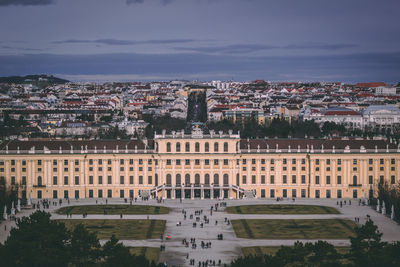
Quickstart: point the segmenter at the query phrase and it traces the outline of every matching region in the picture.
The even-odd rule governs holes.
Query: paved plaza
[[[190,259],[194,259],[197,267],[199,261],[211,260],[217,263],[220,259],[222,264],[229,263],[241,254],[241,247],[258,246],[269,246],[292,245],[298,240],[291,240],[245,239],[236,237],[232,225],[225,222],[225,218],[230,221],[236,219],[345,219],[354,220],[355,216],[360,218],[360,224],[365,223],[368,214],[383,234],[383,241],[400,241],[400,226],[389,218],[375,211],[367,206],[359,206],[357,201],[352,201],[352,205],[345,205],[341,208],[336,205],[337,199],[298,199],[294,202],[287,200],[280,201],[264,199],[230,200],[224,200],[228,206],[259,204],[301,204],[331,206],[337,208],[341,214],[311,215],[294,215],[228,214],[223,207],[218,207],[217,211],[210,212],[211,207],[223,201],[211,200],[190,200],[186,199],[181,204],[179,200],[167,200],[163,203],[158,203],[154,200],[136,202],[135,205],[157,205],[169,207],[171,213],[160,215],[125,215],[121,219],[119,215],[87,215],[85,219],[119,219],[124,220],[131,219],[159,219],[166,220],[166,230],[163,238],[144,240],[121,240],[126,246],[135,247],[158,247],[165,244],[165,251],[160,252],[160,262],[166,262],[170,266],[189,266]],[[1,222],[0,242],[4,242],[11,228],[16,226],[14,222],[9,220]],[[71,200],[69,205],[96,205],[94,198],[84,200]],[[55,214],[55,211],[61,206],[52,206],[45,210],[52,213],[52,219],[67,219],[66,215]],[[336,246],[350,246],[350,240],[325,240]],[[107,200],[109,204],[125,204],[122,199]],[[34,210],[30,209],[19,212],[18,217],[29,215]],[[211,248],[201,248],[201,242],[207,243],[211,242]],[[197,247],[193,249],[190,240],[194,238]],[[81,215],[73,215],[72,219],[83,219]],[[193,224],[197,217],[201,217],[195,228]],[[204,215],[209,219],[209,224],[204,224]],[[181,242],[185,239],[190,243],[188,247]],[[223,240],[218,240],[218,234],[223,234]],[[187,212],[185,220],[182,211]],[[299,240],[304,242],[308,242],[316,240]],[[195,216],[195,211],[203,213]],[[62,206],[67,206],[64,200]],[[203,222],[203,229],[199,226]],[[105,239],[100,241],[104,243]],[[177,226],[180,221],[181,225]]]

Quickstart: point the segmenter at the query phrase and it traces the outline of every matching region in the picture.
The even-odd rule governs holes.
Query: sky
[[[52,74],[75,81],[121,81],[186,79],[191,80],[225,80],[248,81],[258,79],[273,81],[330,81],[357,82],[380,81],[395,83],[400,81],[400,0],[199,0],[0,0],[0,76],[36,74]]]

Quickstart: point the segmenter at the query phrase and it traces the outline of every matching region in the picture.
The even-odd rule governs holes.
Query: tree
[[[70,261],[73,265],[78,267],[83,266],[81,267],[88,266],[95,266],[101,254],[101,247],[98,239],[96,234],[88,232],[82,224],[78,224],[75,228],[71,233],[70,245],[69,246],[70,256]]]
[[[10,233],[10,237],[6,240],[4,246],[1,250],[1,257],[3,266],[35,266],[39,267],[54,266],[67,266],[69,255],[67,248],[68,238],[68,234],[64,225],[56,221],[50,220],[50,214],[41,211],[37,211],[28,217],[24,217],[17,221],[17,228],[12,229]]]

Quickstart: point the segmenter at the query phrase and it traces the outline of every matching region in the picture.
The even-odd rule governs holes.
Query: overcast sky
[[[149,80],[190,79],[251,80],[255,79],[295,81],[377,81],[400,82],[400,0],[196,0],[0,0],[0,76],[46,73],[62,76],[74,80]]]

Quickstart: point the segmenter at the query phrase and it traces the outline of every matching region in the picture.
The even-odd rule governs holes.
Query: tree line
[[[100,244],[99,240],[95,234],[88,231],[82,224],[78,225],[70,231],[65,227],[64,223],[50,219],[50,214],[43,211],[37,211],[28,217],[24,217],[17,220],[17,228],[12,229],[8,238],[3,245],[0,242],[0,257],[2,266],[6,266],[59,267],[84,267],[91,266],[112,267],[121,266],[144,267],[160,267],[164,265],[150,262],[143,256],[137,256],[133,255],[129,252],[129,248],[120,243],[114,236],[103,245]]]

